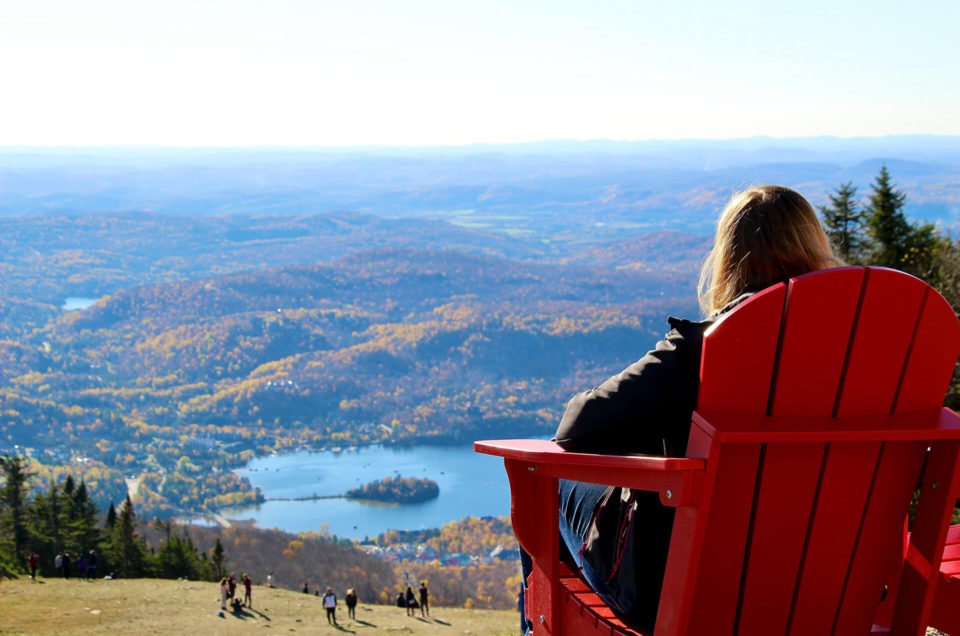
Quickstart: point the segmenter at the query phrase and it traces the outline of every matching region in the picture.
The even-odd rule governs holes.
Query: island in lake
[[[398,503],[418,503],[439,497],[439,488],[437,482],[427,479],[409,477],[407,478],[387,476],[381,480],[376,480],[359,487],[351,489],[347,492],[347,498],[370,500],[381,502]]]

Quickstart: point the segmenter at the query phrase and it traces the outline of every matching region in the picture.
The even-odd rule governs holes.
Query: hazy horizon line
[[[19,151],[96,150],[165,150],[174,151],[197,150],[263,151],[280,150],[310,151],[391,150],[414,149],[449,149],[453,150],[494,147],[511,147],[565,145],[602,145],[619,146],[653,144],[719,144],[760,141],[777,143],[811,141],[828,141],[851,142],[859,141],[914,140],[960,141],[960,135],[954,134],[919,133],[841,136],[836,135],[782,136],[758,135],[724,138],[710,138],[704,137],[624,139],[598,138],[585,139],[567,138],[548,138],[526,141],[453,143],[449,144],[389,144],[323,145],[313,144],[211,145],[117,144],[0,144],[0,152]]]

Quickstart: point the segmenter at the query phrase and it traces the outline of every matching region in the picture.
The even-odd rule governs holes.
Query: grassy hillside
[[[253,591],[253,609],[237,614],[226,612],[220,617],[218,587],[213,583],[144,579],[85,582],[75,580],[43,579],[35,583],[24,577],[0,582],[0,634],[200,634],[289,633],[330,634],[343,633],[363,635],[392,634],[436,635],[469,634],[484,636],[515,633],[519,618],[515,611],[503,611],[432,608],[430,618],[409,617],[400,608],[360,603],[356,613],[358,620],[348,620],[342,600],[338,605],[339,630],[328,625],[319,598],[292,591],[256,587]],[[346,590],[335,590],[341,598]]]

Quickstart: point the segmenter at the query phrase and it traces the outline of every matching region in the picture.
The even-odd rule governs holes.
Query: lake
[[[64,304],[61,306],[61,310],[66,311],[77,311],[85,309],[89,307],[96,302],[96,299],[83,297],[68,297],[64,300]]]
[[[400,505],[365,502],[343,499],[326,499],[306,501],[268,501],[258,506],[220,511],[223,516],[233,519],[254,519],[260,528],[277,528],[291,532],[325,529],[339,537],[356,538],[373,537],[389,529],[407,530],[433,528],[467,516],[509,515],[510,510],[509,485],[502,459],[472,452],[472,446],[419,446],[406,448],[370,446],[340,452],[328,451],[317,452],[303,451],[254,459],[248,466],[235,472],[248,478],[268,499],[343,494],[352,487],[389,476],[429,478],[439,483],[439,497],[428,502]]]

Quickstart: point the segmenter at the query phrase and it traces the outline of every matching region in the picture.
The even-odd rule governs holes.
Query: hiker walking
[[[322,599],[323,606],[326,612],[328,623],[334,625],[338,625],[335,617],[336,601],[336,597],[331,588],[327,586],[326,592]]]
[[[356,620],[355,613],[355,609],[358,602],[358,598],[354,588],[349,588],[345,596],[345,603],[347,607],[348,611],[348,617],[352,619]]]

